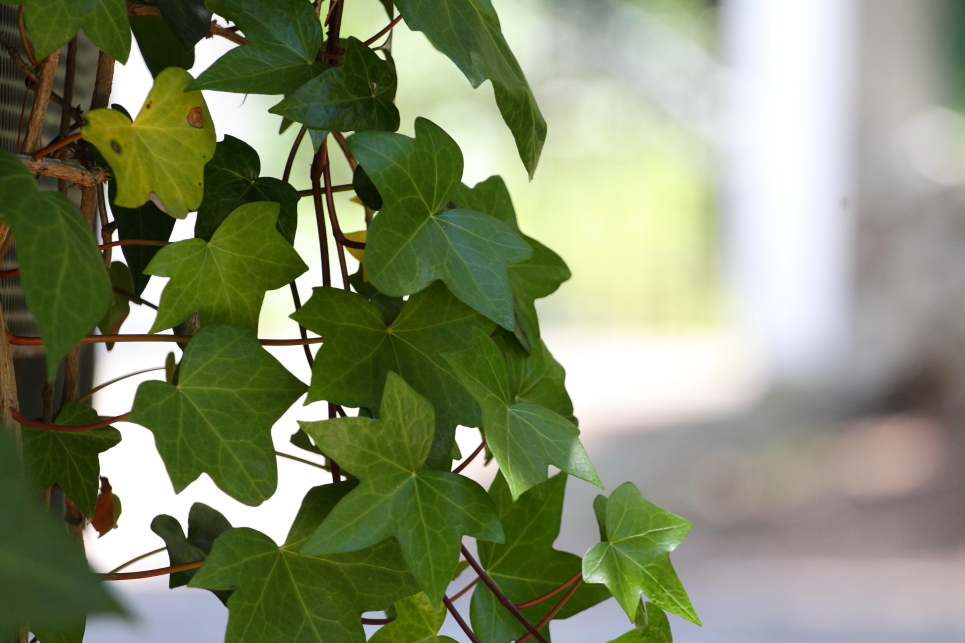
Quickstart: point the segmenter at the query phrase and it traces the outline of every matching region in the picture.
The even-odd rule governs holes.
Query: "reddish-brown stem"
[[[171,242],[167,241],[140,239],[125,239],[99,245],[98,248],[101,250],[114,247],[131,245],[134,246],[163,246],[170,245]]]
[[[322,284],[326,287],[331,287],[331,270],[328,251],[327,234],[322,196],[321,180],[323,157],[322,159],[323,147],[314,156],[310,174],[318,235],[322,274]]]
[[[111,573],[101,575],[101,580],[106,581],[130,580],[147,578],[165,575],[197,568],[203,564],[204,560],[199,560],[168,567],[138,572],[133,572]]]
[[[390,618],[378,619],[366,618],[362,617],[361,621],[363,625],[385,625],[395,620],[396,619]]]
[[[55,141],[44,147],[36,151],[33,155],[33,159],[37,160],[61,148],[82,138],[82,134],[79,132]]]
[[[456,609],[449,598],[444,596],[443,601],[447,609],[452,615],[466,635],[472,643],[481,643],[467,623],[465,621],[461,615]]]
[[[27,35],[24,16],[24,6],[22,5],[18,7],[17,21],[18,19],[18,29],[24,51],[29,61],[32,65],[37,66],[40,64],[35,57]]]
[[[307,132],[307,126],[303,125],[300,129],[295,138],[287,160],[283,174],[282,180],[286,182],[289,181],[293,165],[297,152]]]
[[[116,334],[112,335],[89,335],[81,338],[78,343],[107,343],[130,342],[161,342],[184,343],[189,342],[192,336],[188,335],[134,334]],[[260,344],[264,346],[299,346],[307,344],[316,344],[323,343],[324,339],[320,338],[296,339],[259,339]],[[43,339],[39,337],[31,337],[14,335],[8,331],[5,336],[10,344],[21,346],[36,346],[43,345]]]
[[[0,278],[6,278],[15,276],[19,274],[19,268],[15,268],[10,270],[4,270],[0,271]]]
[[[537,629],[543,629],[556,615],[575,592],[582,582],[582,577],[580,577],[552,610],[541,620],[537,626]],[[528,634],[518,639],[517,643],[525,643],[534,635]]]
[[[384,28],[363,43],[367,46],[371,45],[394,28],[402,19],[402,15],[401,14],[394,19]]]
[[[500,603],[534,636],[539,643],[548,643],[545,638],[539,632],[526,618],[506,595],[501,591],[471,554],[463,544],[461,550],[463,556],[474,570],[479,577],[495,596]]]
[[[515,605],[520,609],[524,609],[540,603],[550,598],[582,578],[582,571],[581,571],[552,591],[540,597],[524,603]]]
[[[339,145],[343,152],[353,172],[357,169],[358,163],[354,156],[349,149],[346,141],[341,132],[332,132],[333,137]]]
[[[108,426],[116,422],[126,422],[129,415],[129,413],[106,419],[96,423],[85,425],[68,426],[55,424],[26,418],[17,411],[11,409],[10,412],[12,418],[22,425],[36,428],[59,432],[73,433],[91,431]]]
[[[289,283],[294,307],[296,312],[300,309],[301,305],[300,298],[295,281]],[[313,367],[313,358],[310,350],[307,344],[304,347],[305,356],[310,369]],[[298,325],[300,335],[303,340],[307,340],[307,329],[299,323]]]
[[[475,587],[479,580],[479,578],[476,578],[465,587],[449,599],[454,602],[460,598],[470,590]]]
[[[479,446],[462,462],[453,470],[453,473],[459,473],[465,469],[478,455],[482,452],[486,445],[486,441],[484,439]]]
[[[341,184],[339,185],[333,185],[332,188],[333,193],[351,191],[355,190],[352,184]],[[307,197],[312,196],[312,189],[307,189],[305,190],[299,190],[298,193],[300,197]]]
[[[322,153],[323,157],[322,170],[324,181],[325,195],[329,218],[336,243],[338,257],[340,270],[343,282],[343,287],[346,291],[351,289],[344,250],[344,239],[337,218],[332,190],[328,149],[328,142],[326,138],[322,145]]]

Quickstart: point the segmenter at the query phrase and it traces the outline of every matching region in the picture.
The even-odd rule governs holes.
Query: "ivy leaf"
[[[518,151],[531,179],[536,169],[546,136],[547,127],[532,92],[520,67],[501,32],[499,20],[489,0],[396,0],[396,4],[410,29],[424,32],[432,44],[450,58],[468,78],[473,87],[478,87],[487,79],[492,81],[497,105],[516,142]]]
[[[158,7],[168,27],[176,36],[185,50],[191,50],[200,40],[208,35],[212,18],[212,12],[204,6],[204,0],[154,0]]]
[[[456,425],[479,426],[481,418],[478,406],[460,383],[441,353],[468,348],[470,334],[475,328],[489,333],[495,325],[457,300],[440,282],[411,297],[403,306],[397,318],[388,327],[378,307],[361,296],[333,288],[314,288],[312,297],[291,317],[305,327],[327,339],[316,355],[307,403],[322,400],[351,407],[380,408],[386,375],[391,371],[400,374],[420,394],[429,399],[435,409],[436,437],[429,459],[429,466],[448,470],[451,466],[450,452]]]
[[[124,0],[2,0],[3,4],[23,5],[25,9],[24,18],[33,46],[36,59],[41,60],[68,43],[82,27],[89,40],[97,47],[123,64],[127,62],[131,43],[126,4]]]
[[[166,67],[178,67],[184,69],[189,69],[194,66],[195,58],[193,46],[186,49],[161,16],[129,16],[130,25],[145,63],[153,77],[157,77]]]
[[[505,328],[514,328],[513,298],[506,265],[527,259],[533,252],[520,237],[507,226],[491,216],[465,209],[442,210],[449,202],[459,182],[463,169],[462,154],[455,142],[440,127],[420,117],[415,123],[416,139],[385,132],[360,132],[347,139],[349,147],[381,194],[385,205],[369,227],[365,256],[367,275],[374,285],[386,295],[403,296],[418,292],[437,279],[443,281],[457,297]]]
[[[170,216],[181,219],[199,206],[203,193],[203,167],[213,156],[215,145],[215,129],[202,94],[195,91],[184,91],[193,78],[181,68],[169,67],[158,75],[137,118],[133,121],[115,109],[97,109],[86,114],[87,124],[80,129],[84,139],[95,146],[114,172],[119,186],[114,201],[122,207],[136,208],[151,200]]]
[[[122,609],[90,570],[82,553],[66,534],[62,524],[57,525],[37,501],[36,493],[24,478],[15,446],[5,430],[0,432],[0,516],[17,518],[0,520],[0,579],[0,640],[14,640],[16,632],[22,623],[29,623],[38,630],[51,631],[77,627],[78,623],[84,621],[88,613],[103,612],[123,613]]]
[[[606,503],[606,541],[594,545],[583,557],[584,580],[589,583],[605,583],[632,621],[635,616],[642,591],[656,606],[700,625],[700,620],[672,566],[669,555],[685,537],[691,526],[689,522],[647,501],[633,483],[627,482],[618,487],[610,496]]]
[[[300,422],[301,427],[311,435],[320,449],[361,480],[361,484],[337,505],[309,539],[302,550],[304,554],[324,555],[356,550],[375,544],[390,536],[397,537],[406,563],[432,603],[440,602],[458,562],[461,539],[465,534],[478,539],[502,541],[503,532],[490,499],[476,482],[457,474],[425,469],[424,464],[433,439],[434,413],[431,404],[394,373],[388,373],[378,420],[360,417],[343,418],[319,422]]]
[[[500,220],[520,235],[533,250],[533,255],[524,261],[508,265],[508,270],[513,292],[516,324],[514,331],[517,339],[528,352],[541,336],[534,300],[553,294],[561,284],[569,279],[571,274],[565,262],[554,252],[538,241],[520,232],[516,215],[509,192],[502,178],[498,176],[493,176],[472,188],[460,183],[453,198],[460,206],[490,215]]]
[[[635,621],[636,628],[609,642],[610,643],[673,643],[672,635],[669,621],[665,613],[658,607],[649,601],[645,605],[641,602],[638,606]]]
[[[328,64],[314,60],[323,40],[321,25],[310,3],[300,0],[207,0],[206,5],[215,13],[235,23],[248,38],[248,44],[231,50],[216,61],[191,84],[190,90],[208,89],[229,92],[257,94],[288,94],[329,68]]]
[[[110,427],[76,433],[53,431],[23,426],[22,431],[25,459],[25,467],[37,490],[41,491],[58,483],[68,497],[88,519],[93,516],[98,490],[98,483],[100,471],[99,454],[117,445],[121,440],[121,434],[117,429]],[[101,419],[93,408],[79,402],[69,402],[61,410],[55,423],[62,426],[74,426],[97,423]]]
[[[276,461],[270,431],[272,426],[305,390],[305,386],[260,345],[253,331],[241,327],[210,325],[199,330],[187,345],[179,370],[177,387],[157,380],[141,383],[136,394],[130,420],[151,430],[176,492],[180,492],[203,473],[208,473],[219,488],[241,502],[255,507],[274,493],[277,479]]]
[[[285,286],[308,269],[292,246],[275,228],[280,205],[270,202],[256,202],[240,206],[224,220],[209,242],[197,238],[181,241],[162,248],[145,271],[149,274],[172,278],[163,290],[152,332],[174,327],[200,311],[201,324],[231,324],[256,329],[265,292]]]
[[[228,601],[229,616],[225,643],[364,643],[365,636],[360,617],[363,612],[387,609],[394,602],[419,590],[403,561],[396,542],[387,540],[360,551],[321,557],[298,555],[306,536],[357,483],[348,481],[313,488],[306,496],[284,545],[280,548],[267,536],[249,528],[231,529],[218,537],[210,555],[188,586],[217,590],[236,590]]]
[[[373,634],[367,643],[408,643],[422,640],[428,637],[434,637],[445,621],[447,609],[443,603],[433,603],[423,591],[398,601],[395,605],[396,615],[395,620],[381,628]]]
[[[117,189],[116,181],[112,180],[108,186],[108,195],[112,214],[117,225],[118,238],[122,240],[133,239],[142,239],[162,241],[169,241],[176,220],[159,210],[153,202],[149,201],[136,208],[126,208],[116,205],[115,198]],[[151,276],[143,271],[161,247],[154,246],[126,245],[120,246],[134,281],[134,294],[139,296],[147,286]]]
[[[390,62],[383,60],[370,48],[354,37],[350,37],[346,44],[344,64],[327,70],[301,86],[268,111],[317,129],[340,131],[362,131],[371,130],[396,131],[400,124],[399,112],[394,104],[397,82],[394,66]]]
[[[117,334],[130,312],[130,300],[116,291],[133,294],[134,290],[133,278],[127,265],[121,262],[112,262],[109,271],[109,275],[113,291],[111,297],[111,302],[104,317],[97,325],[102,334]],[[107,350],[112,350],[114,344],[110,342],[106,344]]]
[[[505,361],[496,344],[483,332],[475,329],[471,349],[444,355],[460,381],[481,406],[487,442],[508,482],[514,499],[546,478],[548,465],[554,465],[562,471],[602,487],[595,470],[579,439],[579,429],[564,417],[542,406],[519,400],[510,388]]]
[[[357,196],[362,202],[366,206],[375,211],[381,210],[383,206],[383,201],[381,195],[365,171],[362,165],[358,165],[354,171],[352,185]]]
[[[371,302],[381,311],[386,325],[392,324],[399,315],[406,300],[400,297],[392,297],[383,294],[369,282],[364,279],[364,263],[350,278],[350,283],[353,289]],[[354,249],[345,248],[349,251]],[[364,250],[362,250],[363,257],[364,259]]]
[[[480,562],[497,585],[513,602],[519,604],[545,595],[576,575],[582,570],[580,556],[555,550],[552,545],[559,535],[567,475],[560,473],[524,493],[515,503],[501,471],[491,484],[489,492],[506,534],[505,544],[478,543]],[[480,639],[492,643],[508,643],[524,636],[527,631],[498,601],[493,593],[480,582],[473,592],[470,611],[473,628]],[[610,594],[604,586],[583,583],[574,593],[555,618],[567,618],[608,598]],[[539,623],[562,597],[563,593],[521,611],[531,623]]]
[[[515,338],[497,335],[492,338],[499,347],[506,362],[509,390],[516,401],[540,405],[564,417],[575,425],[579,424],[573,414],[573,406],[565,386],[565,370],[555,359],[541,340],[537,340],[530,354],[526,352]]]
[[[261,165],[257,152],[245,142],[227,134],[216,146],[214,156],[205,167],[204,196],[199,208],[195,229],[195,237],[209,240],[228,215],[243,204],[262,201],[276,202],[280,205],[277,226],[279,232],[290,244],[294,244],[297,222],[298,192],[288,183],[272,177],[260,177]]]
[[[27,305],[34,317],[44,343],[48,380],[54,379],[61,361],[68,350],[90,331],[104,315],[111,299],[111,285],[91,229],[75,205],[64,195],[57,192],[38,192],[34,178],[14,154],[0,150],[0,220],[10,226],[16,241],[20,278]]]
[[[152,531],[164,540],[167,550],[170,565],[174,566],[207,558],[215,540],[220,534],[232,528],[230,522],[218,511],[202,503],[196,503],[191,506],[188,518],[188,534],[186,538],[179,522],[174,517],[162,514],[155,517],[150,526]],[[190,569],[169,574],[169,588],[174,588],[186,585],[196,573],[198,569]],[[225,605],[232,592],[223,590],[212,591]]]

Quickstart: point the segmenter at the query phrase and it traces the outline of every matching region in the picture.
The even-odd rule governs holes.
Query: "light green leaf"
[[[445,620],[447,609],[443,603],[432,603],[423,591],[398,601],[395,605],[396,615],[395,620],[381,628],[369,639],[368,643],[409,643],[435,636]]]
[[[669,621],[665,613],[653,603],[638,604],[637,613],[635,620],[636,628],[609,642],[610,643],[673,643],[672,635]]]
[[[158,381],[143,382],[137,391],[129,420],[151,429],[176,493],[180,492],[203,473],[208,473],[219,488],[241,502],[254,507],[274,493],[277,479],[276,461],[270,432],[272,426],[305,390],[305,386],[293,376],[270,354],[261,347],[253,331],[241,327],[212,325],[199,330],[188,344],[180,364],[177,386]]]
[[[155,517],[150,526],[152,531],[164,540],[169,560],[169,564],[173,566],[205,559],[210,553],[215,539],[222,533],[232,528],[230,522],[218,511],[202,503],[194,503],[190,510],[188,520],[188,533],[186,537],[179,522],[174,517],[162,514]],[[190,569],[169,574],[169,587],[173,588],[186,585],[196,573],[198,569]],[[213,590],[214,594],[225,604],[232,592],[223,590]]]
[[[118,186],[115,202],[124,208],[138,208],[150,199],[170,216],[181,219],[200,205],[203,194],[203,167],[213,156],[215,149],[215,129],[202,94],[196,91],[184,91],[193,79],[185,70],[170,66],[159,74],[140,112],[133,122],[120,111],[112,109],[97,109],[86,114],[87,124],[80,129],[84,139],[95,146],[110,166],[116,177]]]
[[[531,178],[535,172],[546,136],[547,127],[526,78],[501,32],[499,20],[489,0],[394,0],[410,29],[424,32],[430,41],[456,64],[469,80],[473,87],[478,87],[487,79],[492,81],[496,101],[504,120],[512,132],[521,158]]]
[[[37,495],[24,478],[16,447],[5,431],[0,431],[0,517],[0,569],[0,640],[12,640],[20,624],[29,623],[38,630],[53,631],[74,628],[90,613],[111,612],[121,614],[123,610],[90,570],[82,553],[69,538],[62,524],[57,525],[37,501]]]
[[[607,540],[592,547],[583,557],[583,572],[586,583],[605,583],[631,619],[635,618],[642,591],[656,606],[700,625],[700,621],[685,590],[672,566],[669,555],[685,537],[691,526],[689,522],[647,501],[633,483],[627,482],[618,487],[610,496],[606,503],[606,524]]]
[[[307,82],[269,110],[312,128],[344,132],[373,130],[396,131],[400,124],[399,112],[394,103],[397,81],[393,64],[381,59],[374,51],[354,37],[347,39],[344,63],[340,66],[331,68]]]
[[[125,0],[2,0],[3,4],[25,5],[25,21],[34,49],[35,57],[40,61],[69,42],[80,28],[93,44],[125,65],[130,51],[131,37]]]
[[[579,429],[564,417],[544,407],[528,402],[520,401],[509,385],[506,363],[496,344],[480,330],[474,330],[472,349],[444,355],[460,381],[481,406],[487,444],[492,451],[512,491],[514,499],[528,489],[546,479],[548,465],[553,465],[565,472],[602,487],[595,470],[579,440]]]
[[[598,526],[601,542],[607,542],[606,519],[607,498],[601,494],[594,499],[593,506],[594,513]]]
[[[363,612],[387,609],[398,600],[419,590],[402,560],[397,542],[389,539],[360,551],[321,557],[298,555],[305,537],[357,483],[353,481],[315,487],[307,493],[284,546],[279,547],[267,536],[249,528],[232,529],[218,537],[210,555],[188,586],[216,590],[236,590],[228,601],[229,616],[225,643],[364,643],[365,636],[360,617]]]
[[[441,128],[421,117],[415,121],[416,139],[385,132],[360,132],[347,139],[349,147],[381,194],[385,205],[369,226],[364,262],[370,281],[386,295],[403,296],[418,292],[437,279],[443,281],[457,297],[505,328],[514,329],[514,302],[506,265],[527,259],[533,253],[528,245],[505,224],[490,216],[470,210],[456,209],[444,211],[459,183],[463,169],[462,154],[455,142]]]
[[[555,550],[552,545],[559,535],[567,475],[558,474],[521,495],[515,503],[504,477],[499,472],[488,490],[498,513],[506,535],[505,544],[478,543],[480,562],[497,585],[514,603],[520,604],[545,595],[574,577],[582,569],[580,556]],[[523,636],[527,631],[498,601],[493,593],[480,582],[473,592],[470,613],[473,628],[480,639],[489,643],[507,643]],[[583,583],[574,593],[555,618],[567,618],[608,598],[610,594],[604,586]],[[554,597],[521,611],[531,623],[539,623],[562,597],[561,593]]]
[[[503,533],[490,499],[476,482],[457,474],[424,469],[424,465],[433,438],[434,414],[431,404],[411,388],[396,374],[390,373],[387,378],[378,420],[359,417],[299,423],[323,451],[360,480],[361,484],[337,505],[304,546],[303,553],[321,555],[357,550],[375,544],[392,535],[398,539],[406,562],[421,587],[433,603],[440,601],[457,565],[462,537],[466,535],[483,540],[502,541]]]
[[[428,461],[430,467],[448,470],[451,466],[450,452],[456,425],[479,426],[482,419],[478,406],[458,381],[442,353],[469,348],[472,329],[490,332],[495,325],[453,297],[443,284],[437,283],[407,300],[395,321],[387,325],[378,307],[361,296],[332,288],[315,288],[312,297],[291,317],[310,330],[327,339],[316,355],[307,403],[323,400],[347,406],[379,409],[386,376],[391,371],[401,375],[420,394],[429,399],[435,409],[436,435]]]
[[[111,297],[111,302],[104,317],[97,325],[102,334],[117,334],[130,312],[130,299],[117,291],[120,291],[134,295],[134,284],[131,272],[126,264],[114,261],[110,267],[109,274],[113,291]],[[107,350],[112,350],[114,344],[109,342],[106,346]]]
[[[191,84],[190,90],[208,89],[229,92],[257,94],[288,94],[330,67],[327,63],[316,61],[316,55],[322,43],[322,28],[310,2],[299,0],[207,0],[206,6],[217,14],[236,23],[248,40],[248,44],[232,49],[216,61]]]
[[[205,167],[204,197],[199,208],[195,229],[195,237],[209,240],[228,215],[237,208],[246,203],[263,201],[276,202],[281,206],[277,226],[278,230],[290,244],[294,244],[297,222],[298,192],[288,183],[272,177],[260,177],[261,165],[257,152],[246,143],[227,134],[216,146],[214,157]]]
[[[533,250],[532,256],[528,259],[508,266],[510,280],[513,292],[516,323],[514,333],[523,347],[529,352],[541,336],[534,300],[552,295],[561,284],[569,279],[571,274],[565,262],[554,252],[538,241],[520,232],[515,212],[508,189],[500,176],[493,176],[470,189],[464,184],[458,185],[453,199],[459,206],[490,215],[500,220],[520,235]]]
[[[149,274],[172,278],[163,290],[152,332],[174,327],[199,311],[201,324],[231,324],[256,329],[265,292],[285,286],[308,269],[292,246],[275,228],[280,205],[270,202],[257,202],[242,205],[227,217],[208,242],[198,238],[181,241],[163,248],[156,255],[145,271]]]
[[[573,406],[565,386],[565,370],[555,359],[541,340],[537,339],[528,355],[516,338],[503,331],[492,338],[500,348],[506,362],[509,388],[516,401],[540,405],[564,417],[575,425],[579,423],[573,415]]]
[[[10,226],[16,240],[17,256],[24,296],[44,341],[48,380],[53,379],[65,354],[101,320],[112,298],[110,281],[89,226],[75,205],[65,196],[57,192],[39,192],[33,177],[16,156],[6,151],[0,151],[0,220]]]
[[[38,492],[58,483],[66,495],[88,519],[92,517],[98,493],[100,468],[98,455],[121,442],[121,434],[116,428],[109,427],[88,431],[71,433],[26,427],[22,427],[26,469]],[[69,402],[61,410],[55,423],[64,426],[74,426],[97,423],[101,419],[93,408],[79,402]]]

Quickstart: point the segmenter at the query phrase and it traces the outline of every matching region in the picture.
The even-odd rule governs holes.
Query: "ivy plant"
[[[627,632],[616,641],[670,642],[670,613],[699,624],[699,618],[669,559],[691,526],[625,483],[581,510],[587,521],[599,521],[600,540],[582,556],[555,549],[567,485],[604,485],[583,444],[561,366],[541,337],[536,304],[571,276],[562,258],[522,231],[505,182],[496,175],[471,188],[463,182],[463,151],[444,129],[417,114],[402,114],[394,102],[399,81],[391,51],[393,28],[422,32],[476,87],[489,80],[527,175],[535,174],[548,127],[489,0],[4,0],[22,6],[22,44],[35,69],[15,60],[38,83],[22,149],[0,151],[0,247],[15,242],[17,267],[1,276],[17,275],[40,336],[3,335],[0,353],[0,642],[81,643],[89,614],[124,612],[108,583],[167,575],[172,589],[186,586],[210,590],[228,607],[227,643],[365,643],[367,624],[371,643],[453,642],[438,631],[450,617],[473,643],[548,642],[552,623],[614,598],[627,616]],[[278,493],[278,456],[315,467],[322,484],[307,491],[283,544],[246,525],[233,525],[215,508],[196,503],[187,517],[159,515],[150,523],[170,564],[152,569],[95,574],[83,559],[84,524],[102,533],[123,525],[120,501],[100,467],[99,455],[120,443],[126,422],[148,428],[176,494],[206,473],[227,497],[254,507]],[[309,192],[291,186],[291,168],[266,168],[248,142],[217,134],[218,114],[210,112],[201,90],[276,96],[269,112],[298,127],[289,159],[308,138],[313,148]],[[158,374],[138,387],[130,413],[102,418],[77,388],[79,343],[104,343],[118,351],[139,340],[172,343],[167,363],[132,365]],[[45,112],[72,101],[50,92],[55,74],[75,74],[77,49],[72,43],[80,28],[100,51],[91,105],[65,109],[59,136],[40,141]],[[115,61],[126,62],[133,31],[154,82],[135,118],[107,101]],[[11,345],[43,346],[47,376],[41,417],[20,414]],[[290,287],[299,338],[259,340],[259,322],[267,292]],[[366,209],[366,230],[343,233],[332,194],[349,189]],[[346,3],[388,18],[375,35],[344,33],[341,16]],[[290,441],[305,457],[275,452],[271,429],[293,407],[303,416]],[[211,35],[226,38],[234,46],[195,78],[185,70]],[[294,376],[265,346],[303,352],[312,372],[309,383]],[[128,312],[136,304],[156,310],[149,335],[123,331]],[[296,232],[320,238],[320,269],[295,249]],[[480,453],[496,472],[488,491],[465,473]],[[459,425],[479,432],[478,448],[461,454],[453,438]],[[298,231],[298,202],[310,195],[317,229]],[[171,242],[175,219],[193,217],[194,238]],[[166,279],[157,306],[141,298],[150,277]],[[351,185],[333,186],[331,167],[342,162],[354,173]],[[37,191],[38,175],[58,177],[61,193]],[[468,614],[453,603],[471,591]],[[414,138],[396,131],[414,120]],[[361,264],[350,276],[348,254]],[[109,396],[111,381],[95,387]]]

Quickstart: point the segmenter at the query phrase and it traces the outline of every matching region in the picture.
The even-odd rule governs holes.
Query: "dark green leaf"
[[[109,274],[113,290],[108,310],[104,317],[97,325],[102,334],[118,334],[121,325],[129,315],[130,309],[130,299],[117,291],[133,294],[134,290],[133,278],[127,265],[121,262],[114,261],[110,267]],[[106,345],[107,350],[112,350],[114,344],[109,341]]]
[[[353,176],[353,189],[360,200],[369,208],[376,211],[381,210],[383,203],[382,197],[362,166],[358,165],[355,170]]]
[[[290,437],[290,443],[299,448],[319,455],[323,455],[316,445],[312,442],[309,436],[300,428]]]
[[[565,387],[565,371],[548,350],[542,340],[538,340],[528,355],[514,336],[502,336],[506,331],[493,337],[499,347],[506,361],[509,390],[511,395],[516,402],[526,402],[542,406],[564,417],[574,424],[578,424],[573,414],[573,406]]]
[[[419,590],[403,561],[396,542],[389,539],[360,551],[321,557],[298,555],[304,539],[357,482],[353,481],[315,487],[306,496],[284,546],[279,547],[265,535],[248,528],[232,529],[221,535],[215,543],[211,554],[188,585],[215,590],[236,590],[228,601],[229,617],[225,643],[364,643],[365,636],[360,617],[363,612],[386,609],[398,600]]]
[[[100,471],[99,454],[117,445],[121,440],[121,433],[111,426],[91,431],[71,433],[26,427],[22,427],[26,469],[37,491],[42,491],[58,483],[67,497],[75,504],[86,517],[92,518],[98,493]],[[55,423],[64,426],[73,426],[97,423],[101,419],[93,408],[79,402],[69,402],[62,409]]]
[[[598,524],[601,542],[607,542],[606,519],[607,497],[601,494],[594,499],[593,506],[594,514]]]
[[[380,310],[387,325],[393,323],[398,316],[405,301],[402,297],[393,297],[383,294],[369,282],[364,279],[364,268],[360,266],[358,271],[350,276],[350,283],[354,290],[370,301]]]
[[[212,18],[212,12],[204,6],[204,0],[154,0],[158,7],[168,27],[175,35],[184,49],[191,50],[203,38],[208,35]]]
[[[554,252],[536,240],[521,233],[518,226],[516,215],[509,193],[501,177],[493,176],[470,189],[464,184],[459,185],[453,198],[459,206],[488,214],[500,220],[520,235],[533,250],[533,254],[528,260],[508,265],[509,276],[513,291],[516,323],[514,333],[524,348],[529,351],[541,336],[535,304],[536,299],[548,296],[556,291],[562,283],[569,279],[571,274],[564,261]]]
[[[0,150],[0,220],[9,225],[15,238],[21,283],[26,301],[44,341],[48,379],[53,379],[65,354],[101,320],[110,302],[111,294],[110,281],[89,226],[75,205],[64,195],[57,192],[39,192],[33,177],[16,155]]]
[[[431,467],[448,470],[451,465],[450,452],[456,425],[479,426],[481,417],[478,406],[462,386],[441,354],[469,347],[472,329],[491,332],[493,324],[452,296],[442,283],[437,283],[410,298],[395,321],[388,327],[380,310],[361,296],[333,288],[315,288],[312,297],[292,318],[327,340],[316,356],[307,402],[323,400],[352,407],[380,408],[386,375],[390,371],[401,374],[418,393],[427,397],[435,407],[436,435],[429,461]]]
[[[292,246],[276,229],[279,205],[271,202],[257,202],[242,205],[226,218],[208,243],[198,238],[181,241],[163,248],[146,269],[149,274],[171,278],[162,294],[156,319],[151,332],[174,327],[199,311],[201,324],[232,324],[257,329],[259,316],[266,291],[283,287],[308,269]]]
[[[208,89],[229,92],[257,94],[288,94],[327,69],[330,65],[314,60],[322,41],[322,29],[310,2],[299,0],[207,0],[206,5],[215,13],[235,23],[248,38],[248,44],[232,49],[205,70],[191,86],[192,90]]]
[[[665,613],[653,603],[639,604],[637,610],[637,615],[635,619],[636,628],[609,642],[611,643],[673,643],[672,635],[669,621]]]
[[[521,158],[531,178],[535,172],[546,136],[547,127],[532,92],[520,67],[501,32],[498,17],[489,0],[394,0],[410,29],[424,32],[431,42],[452,60],[468,78],[473,87],[479,87],[487,78],[492,81],[497,104],[503,117],[513,134]]]
[[[169,241],[176,220],[163,212],[150,200],[137,208],[124,208],[115,204],[114,199],[116,195],[116,180],[109,182],[108,194],[112,213],[117,226],[118,238],[122,240],[137,239]],[[127,245],[120,247],[134,280],[134,294],[140,295],[148,284],[150,277],[144,270],[161,247],[154,246]]]
[[[422,640],[435,635],[445,621],[447,610],[443,603],[432,603],[423,591],[396,602],[395,607],[396,616],[394,621],[381,628],[369,639],[368,643],[409,643]]]
[[[514,499],[528,489],[546,479],[548,465],[553,465],[565,472],[602,487],[595,470],[579,439],[579,429],[566,418],[542,406],[520,400],[510,388],[505,360],[496,344],[482,331],[474,330],[472,349],[444,355],[459,380],[481,406],[487,442],[512,490]]]
[[[378,420],[351,417],[318,422],[300,422],[301,427],[312,436],[320,449],[361,480],[361,484],[337,505],[304,546],[303,553],[321,555],[358,550],[394,536],[398,539],[405,560],[422,589],[433,603],[441,600],[458,562],[460,544],[464,534],[482,540],[502,541],[503,533],[489,497],[477,483],[457,474],[425,469],[424,464],[433,440],[434,414],[431,404],[394,373],[388,373]]]
[[[269,110],[313,128],[343,132],[373,130],[396,131],[400,124],[399,112],[394,103],[397,84],[394,67],[357,39],[352,37],[347,40],[344,64],[329,69],[307,82]]]
[[[261,347],[253,331],[239,326],[205,326],[192,337],[181,361],[177,386],[158,381],[143,382],[138,388],[129,420],[153,431],[156,444],[177,494],[203,473],[208,473],[218,487],[239,501],[249,505],[257,505],[274,493],[277,479],[276,461],[270,432],[272,426],[305,390],[305,386],[293,376],[270,354]]]
[[[40,60],[67,44],[81,28],[93,44],[123,64],[127,63],[131,41],[125,0],[2,0],[3,4],[24,5],[26,26],[32,42],[36,59]]]
[[[129,16],[131,28],[137,41],[138,47],[151,74],[155,77],[162,71],[168,67],[176,67],[187,69],[193,67],[195,59],[193,46],[186,49],[161,16]]]
[[[521,238],[506,225],[493,217],[466,209],[441,211],[449,203],[464,169],[462,155],[456,144],[441,128],[420,117],[416,122],[416,139],[385,132],[360,132],[348,139],[351,150],[383,197],[384,205],[370,226],[366,243],[365,262],[368,277],[379,290],[388,295],[403,296],[418,292],[437,279],[443,281],[457,297],[510,331],[514,326],[513,297],[506,265],[527,259],[533,252]]]
[[[606,526],[607,540],[594,546],[584,555],[583,564],[584,579],[589,583],[605,583],[632,621],[636,616],[641,592],[659,607],[700,625],[700,621],[670,561],[670,554],[685,537],[691,526],[689,522],[647,501],[633,483],[627,482],[618,487],[610,496],[606,503]]]
[[[523,603],[545,595],[574,577],[581,569],[581,557],[553,549],[553,544],[559,534],[567,475],[558,474],[521,495],[515,503],[504,477],[499,472],[488,491],[498,513],[506,535],[505,544],[478,543],[480,562],[501,590],[515,603]],[[473,594],[470,611],[473,628],[481,640],[491,643],[507,643],[523,636],[527,631],[498,601],[493,593],[483,583],[478,583]],[[567,618],[608,598],[610,594],[604,586],[581,584],[555,618]],[[562,597],[563,593],[521,611],[531,623],[536,623],[543,619]]]
[[[51,632],[74,628],[90,613],[111,612],[124,612],[90,570],[82,553],[67,535],[62,525],[57,525],[40,506],[37,495],[24,478],[15,445],[4,430],[0,430],[0,517],[0,567],[0,640],[12,640],[20,624],[29,623],[38,630]]]
[[[272,177],[260,177],[261,165],[257,152],[246,143],[227,134],[224,139],[217,144],[214,156],[205,167],[205,189],[195,226],[195,237],[209,240],[227,216],[238,207],[246,203],[264,201],[277,202],[281,208],[278,216],[277,229],[290,244],[294,244],[297,222],[298,192],[288,183]]]
[[[218,511],[202,503],[195,503],[190,510],[188,520],[188,534],[186,538],[179,522],[171,516],[162,514],[155,517],[151,524],[151,530],[165,541],[170,565],[178,565],[207,558],[215,540],[220,534],[232,528],[230,522]],[[186,585],[196,573],[198,569],[191,569],[170,574],[168,587],[173,588]],[[232,592],[223,590],[212,591],[225,604]]]

